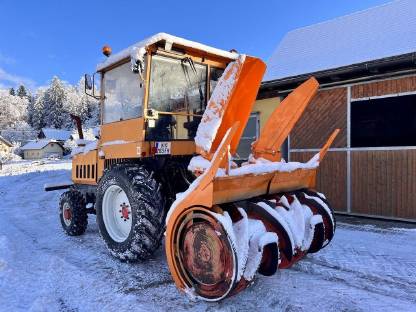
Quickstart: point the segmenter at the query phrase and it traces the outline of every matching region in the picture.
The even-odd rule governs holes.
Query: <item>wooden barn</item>
[[[293,161],[306,161],[322,146],[334,128],[340,128],[341,132],[323,163],[318,178],[318,186],[329,198],[336,210],[341,213],[409,220],[416,221],[416,1],[403,0],[390,3],[307,27],[291,31],[283,39],[269,60],[266,76],[257,100],[279,101],[297,86],[311,76],[315,76],[321,84],[320,90],[292,132],[289,138],[289,158]]]

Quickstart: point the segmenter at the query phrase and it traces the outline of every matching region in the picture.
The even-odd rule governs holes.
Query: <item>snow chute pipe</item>
[[[258,139],[252,146],[252,151],[255,158],[262,157],[271,161],[280,161],[280,147],[291,131],[317,92],[319,85],[318,81],[312,77],[297,88],[284,99],[271,115],[264,126]]]
[[[244,55],[240,55],[238,59],[228,65],[213,92],[198,128],[195,140],[198,153],[207,158],[212,158],[213,153],[217,150],[227,130],[233,126],[238,121],[239,125],[230,143],[230,150],[231,154],[235,154],[242,134],[252,110],[266,67],[265,63],[260,59],[253,57]]]
[[[78,133],[79,137],[80,140],[84,139],[82,127],[82,123],[80,117],[72,114],[70,114],[70,116],[73,120],[77,128]]]

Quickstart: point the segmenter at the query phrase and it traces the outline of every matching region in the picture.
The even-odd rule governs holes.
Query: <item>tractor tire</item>
[[[112,255],[123,261],[132,261],[148,259],[160,245],[165,228],[165,215],[164,198],[162,194],[161,185],[154,177],[153,172],[140,165],[125,165],[119,164],[105,172],[98,184],[96,202],[97,221],[100,233]]]
[[[59,209],[60,207],[60,219],[63,229],[68,235],[73,236],[78,236],[84,234],[86,230],[88,223],[88,217],[86,207],[85,200],[82,194],[75,190],[70,190],[63,193],[60,198]]]

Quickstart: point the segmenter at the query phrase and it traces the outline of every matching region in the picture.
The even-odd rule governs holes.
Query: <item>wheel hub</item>
[[[129,218],[130,212],[131,214],[130,210],[130,206],[123,202],[124,203],[120,204],[121,210],[120,208],[119,213],[121,213],[121,218],[125,220],[123,221],[127,221]]]
[[[66,226],[70,226],[72,219],[72,213],[70,207],[68,203],[65,203],[63,206],[63,220]]]
[[[64,212],[64,216],[65,220],[70,220],[72,219],[72,215],[70,209],[65,209]]]

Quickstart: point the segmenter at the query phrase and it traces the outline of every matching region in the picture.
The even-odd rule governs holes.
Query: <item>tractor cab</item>
[[[120,154],[110,146],[117,142],[132,143],[136,145],[133,154],[116,156],[127,158],[156,154],[191,155],[195,153],[195,146],[193,140],[211,94],[228,63],[234,60],[238,55],[234,52],[229,52],[209,47],[165,34],[158,34],[115,55],[111,55],[108,47],[103,48],[103,53],[109,56],[106,61],[97,67],[97,72],[101,77],[101,87],[99,95],[95,94],[94,85],[86,74],[86,93],[100,99],[101,105],[101,146],[111,154]]]

